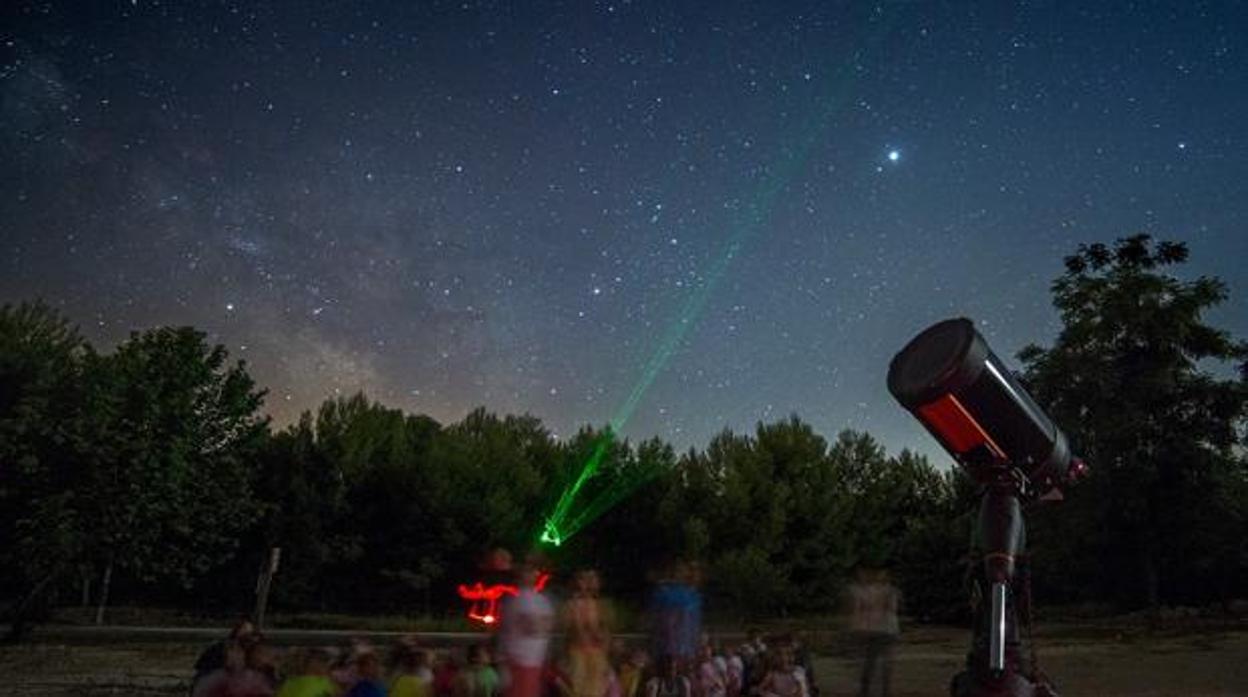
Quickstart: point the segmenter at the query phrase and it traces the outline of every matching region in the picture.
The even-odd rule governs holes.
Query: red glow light
[[[492,625],[498,622],[498,602],[505,595],[517,596],[519,592],[518,586],[506,584],[495,584],[487,587],[479,581],[471,586],[460,584],[457,589],[458,593],[462,599],[470,602],[467,614],[468,619],[487,625]],[[534,585],[534,591],[541,593],[552,575],[540,571]]]

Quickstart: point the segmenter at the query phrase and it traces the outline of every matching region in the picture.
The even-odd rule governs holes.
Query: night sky
[[[795,412],[829,438],[845,427],[870,431],[892,451],[909,446],[936,455],[936,445],[885,391],[887,361],[913,334],[939,318],[970,315],[1006,362],[1027,342],[1050,343],[1060,328],[1048,288],[1078,244],[1142,233],[1189,242],[1193,258],[1182,274],[1222,276],[1233,296],[1210,320],[1244,338],[1248,332],[1248,5],[1175,2],[1174,9],[1106,2],[1004,3],[676,2],[362,2],[210,3],[6,2],[0,12],[0,303],[43,298],[63,310],[93,343],[108,349],[131,331],[164,324],[194,325],[247,361],[279,426],[330,396],[362,390],[383,403],[453,422],[474,406],[539,416],[558,435],[613,420],[633,439],[658,435],[680,447],[701,446],[725,426],[740,431]]]

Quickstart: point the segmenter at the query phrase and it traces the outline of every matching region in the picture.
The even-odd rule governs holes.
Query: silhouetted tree
[[[1188,249],[1181,243],[1151,241],[1145,234],[1118,240],[1113,246],[1087,244],[1065,260],[1066,272],[1053,284],[1054,302],[1065,325],[1052,348],[1029,347],[1021,353],[1028,383],[1092,464],[1092,478],[1063,509],[1040,515],[1039,534],[1053,540],[1067,555],[1062,574],[1097,586],[1101,597],[1136,599],[1154,607],[1160,602],[1191,601],[1216,587],[1228,593],[1230,580],[1244,564],[1243,532],[1248,526],[1243,500],[1246,462],[1234,448],[1244,424],[1248,394],[1242,381],[1218,378],[1210,370],[1248,356],[1246,345],[1206,323],[1204,313],[1227,298],[1226,286],[1216,278],[1202,277],[1187,281],[1167,273],[1169,268],[1187,261]]]
[[[22,634],[26,619],[56,580],[75,570],[84,548],[83,524],[74,485],[80,476],[83,426],[81,417],[83,364],[89,348],[69,321],[50,306],[39,302],[0,306],[0,575],[9,597],[13,598],[12,636]]]
[[[258,413],[263,397],[241,362],[230,365],[225,347],[208,345],[204,334],[190,328],[161,328],[133,334],[113,354],[88,361],[89,392],[86,404],[92,416],[91,451],[86,455],[84,476],[71,484],[88,534],[87,556],[103,570],[96,623],[101,622],[115,570],[142,580],[170,579],[189,587],[209,570],[227,560],[238,546],[240,533],[248,527],[258,512],[251,493],[254,460],[267,432],[267,419]]]

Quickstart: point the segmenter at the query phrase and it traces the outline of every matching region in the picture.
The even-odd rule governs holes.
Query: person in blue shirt
[[[381,662],[376,653],[371,651],[363,653],[357,657],[355,666],[358,679],[345,697],[386,697],[386,688],[382,678],[382,669]]]

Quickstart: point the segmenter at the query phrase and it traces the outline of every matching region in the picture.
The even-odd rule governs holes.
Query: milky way
[[[0,302],[43,298],[65,311],[98,346],[110,347],[133,330],[164,324],[194,324],[248,363],[280,425],[329,396],[361,390],[385,403],[452,422],[476,405],[540,416],[557,434],[618,419],[625,434],[699,446],[724,427],[740,430],[796,412],[828,437],[845,427],[872,431],[890,448],[934,449],[927,436],[886,394],[887,361],[919,328],[950,315],[972,316],[1001,356],[1054,339],[1059,325],[1048,288],[1077,244],[1142,232],[1189,242],[1193,260],[1182,273],[1219,275],[1230,285],[1231,299],[1211,320],[1247,337],[1248,211],[1248,9],[1232,3],[1129,11],[1102,3],[966,4],[789,2],[785,3],[189,3],[6,3],[0,19]]]

